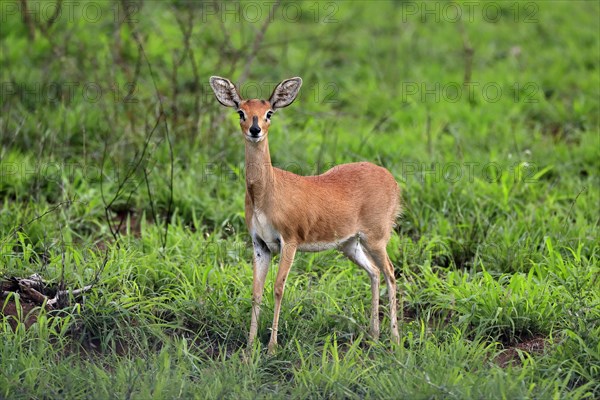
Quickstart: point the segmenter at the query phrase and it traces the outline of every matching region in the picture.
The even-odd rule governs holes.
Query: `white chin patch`
[[[257,137],[256,136],[252,136],[247,134],[243,135],[245,136],[246,140],[251,141],[249,142],[257,143],[263,140],[265,136],[266,135],[261,135]]]

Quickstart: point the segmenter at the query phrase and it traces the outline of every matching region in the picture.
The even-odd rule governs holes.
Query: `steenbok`
[[[276,253],[280,254],[279,267],[274,287],[274,314],[269,349],[271,354],[277,346],[278,323],[285,282],[297,251],[314,252],[336,248],[368,273],[371,282],[372,302],[370,333],[376,340],[379,336],[379,294],[380,270],[383,274],[388,288],[391,330],[394,342],[399,343],[397,315],[396,284],[393,266],[385,250],[400,208],[400,190],[393,176],[388,170],[367,162],[361,162],[339,165],[319,176],[300,176],[272,166],[267,138],[272,116],[276,111],[289,105],[295,100],[303,81],[298,77],[284,80],[274,90],[269,100],[243,100],[233,83],[224,78],[213,76],[209,81],[218,101],[224,106],[234,108],[240,117],[240,125],[245,141],[246,190],[245,205],[245,218],[253,243],[253,286],[252,309],[248,346],[252,346],[257,334],[259,313],[266,278],[272,257]]]

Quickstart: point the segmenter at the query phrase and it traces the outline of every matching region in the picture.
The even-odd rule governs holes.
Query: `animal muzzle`
[[[260,135],[261,131],[261,129],[258,124],[258,117],[256,116],[253,117],[251,128],[250,126],[249,130],[250,134],[255,137],[257,137]]]

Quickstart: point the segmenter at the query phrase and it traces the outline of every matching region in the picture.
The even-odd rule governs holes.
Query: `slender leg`
[[[265,282],[272,257],[271,253],[265,244],[259,239],[254,238],[253,243],[254,250],[253,261],[253,285],[252,308],[250,331],[248,341],[248,347],[251,348],[256,337],[258,328],[258,321]]]
[[[387,263],[389,267],[388,274],[385,276],[389,276],[389,283],[386,277],[386,284],[388,287],[390,306],[390,313],[391,327],[392,335],[396,344],[400,344],[400,336],[398,330],[398,322],[397,311],[398,307],[397,296],[397,286],[394,271],[394,267],[389,257],[386,252]],[[403,317],[403,300],[402,293],[399,294],[400,300],[399,305],[401,312],[401,317]]]
[[[397,289],[396,280],[394,274],[394,269],[390,259],[385,248],[385,244],[375,247],[369,247],[367,250],[373,260],[383,273],[388,289],[391,333],[394,342],[398,344],[400,340],[398,331],[397,308],[397,302],[396,295]]]
[[[348,258],[367,272],[371,281],[372,302],[371,307],[370,332],[371,336],[376,340],[378,339],[380,330],[379,327],[379,290],[380,274],[378,269],[373,264],[365,252],[359,240],[355,239],[352,239],[342,247],[342,251]]]
[[[270,341],[268,347],[269,353],[274,354],[277,344],[278,323],[282,299],[284,293],[285,283],[295,256],[297,246],[293,243],[282,244],[279,266],[274,288],[274,316]]]

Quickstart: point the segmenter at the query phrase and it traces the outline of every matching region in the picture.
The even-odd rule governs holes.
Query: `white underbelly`
[[[305,252],[317,252],[335,249],[339,248],[341,244],[345,242],[348,238],[338,241],[328,242],[324,242],[304,243],[300,244],[297,248],[298,251]]]

